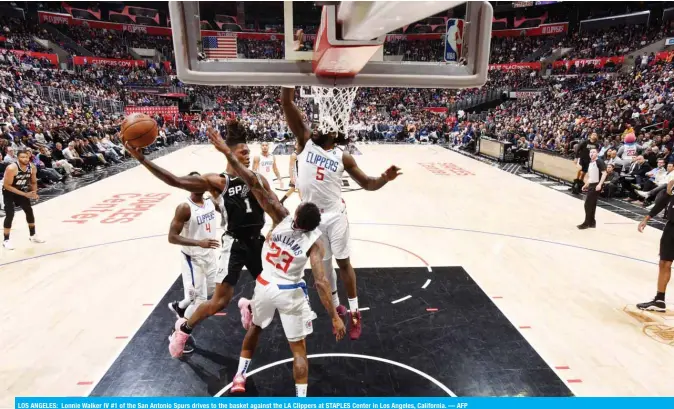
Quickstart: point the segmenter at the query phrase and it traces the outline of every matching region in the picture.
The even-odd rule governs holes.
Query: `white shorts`
[[[296,288],[279,288],[279,284],[270,283],[258,276],[253,298],[251,304],[253,315],[252,321],[255,325],[264,329],[271,323],[277,310],[278,310],[286,337],[291,342],[300,341],[313,332],[312,321],[317,317],[311,308],[306,290],[306,285],[304,281],[297,284],[288,284],[287,286]]]
[[[325,253],[324,260],[332,259],[333,255],[335,259],[340,260],[345,259],[350,257],[350,235],[348,218],[346,209],[340,212],[328,212],[321,214],[321,222],[318,228],[322,233],[321,238],[325,246]]]
[[[217,258],[214,250],[209,252],[206,256],[189,256],[181,251],[181,271],[186,299],[190,298],[193,302],[198,300],[205,301],[213,294],[216,282],[217,264]]]

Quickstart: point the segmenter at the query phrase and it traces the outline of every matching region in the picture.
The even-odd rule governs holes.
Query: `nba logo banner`
[[[444,58],[446,62],[456,62],[460,60],[462,56],[463,44],[464,20],[460,19],[448,19],[447,23],[445,41],[445,54]]]

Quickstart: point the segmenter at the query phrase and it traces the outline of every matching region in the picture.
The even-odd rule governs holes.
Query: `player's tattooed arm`
[[[325,250],[321,241],[317,240],[308,251],[315,287],[319,295],[321,302],[331,318],[333,325],[333,332],[338,340],[342,339],[345,334],[345,328],[341,319],[338,315],[332,301],[331,288],[330,284],[327,279],[323,266],[323,261]]]
[[[219,177],[215,174],[210,174],[187,176],[177,176],[153,163],[144,156],[141,149],[135,148],[125,143],[126,150],[156,177],[165,183],[170,186],[197,193],[202,193],[206,191],[219,190],[219,187],[213,184]]]
[[[399,167],[393,166],[390,167],[378,177],[372,177],[365,174],[358,166],[355,160],[351,154],[347,152],[343,152],[343,163],[346,171],[364,190],[371,191],[379,190],[381,188],[388,182],[393,180],[402,173]]]
[[[285,119],[290,129],[297,139],[299,146],[300,153],[301,151],[312,134],[302,118],[302,114],[294,103],[295,93],[295,87],[281,87],[281,104]]]
[[[279,223],[282,220],[289,214],[288,210],[281,204],[276,195],[272,192],[266,180],[243,165],[236,157],[221,137],[220,133],[209,127],[208,135],[211,142],[217,150],[224,154],[237,175],[248,185],[258,202],[265,212],[269,214],[275,224]]]

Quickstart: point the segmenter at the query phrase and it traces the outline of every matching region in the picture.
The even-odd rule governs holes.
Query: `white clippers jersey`
[[[211,200],[204,200],[203,207],[195,204],[189,198],[186,202],[190,207],[191,216],[188,222],[186,222],[181,233],[183,237],[195,240],[212,239],[216,239],[217,235],[217,229],[216,212],[215,207]],[[213,250],[194,246],[183,246],[182,251],[187,255],[193,257],[198,257],[206,255]]]
[[[263,274],[264,278],[272,281],[297,283],[303,279],[305,266],[309,258],[307,252],[320,236],[321,232],[317,229],[313,231],[309,232],[294,229],[292,225],[294,216],[290,215],[281,221],[272,232],[270,239],[265,242],[262,252]]]
[[[265,177],[270,184],[274,181],[274,174],[273,170],[274,160],[274,155],[270,154],[268,156],[260,155],[258,173]]]
[[[323,212],[338,212],[343,210],[342,191],[342,176],[344,172],[343,157],[343,151],[338,146],[329,151],[325,151],[311,140],[306,143],[303,151],[298,156],[298,174],[296,185],[302,194],[302,201],[315,203]]]

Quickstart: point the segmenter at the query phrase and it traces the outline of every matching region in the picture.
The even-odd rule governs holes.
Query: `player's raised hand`
[[[208,137],[210,141],[216,149],[222,153],[228,153],[232,151],[227,146],[219,132],[214,127],[208,127],[207,132]]]
[[[219,247],[220,245],[219,241],[214,239],[204,239],[199,241],[199,247],[209,249],[215,249]]]
[[[297,30],[295,36],[296,38],[293,43],[293,47],[294,51],[299,51],[303,42],[304,34],[302,29],[298,29],[300,30]]]
[[[137,160],[142,162],[144,159],[144,154],[142,153],[142,149],[136,148],[132,146],[127,142],[124,145],[128,153]]]
[[[401,169],[394,165],[390,167],[382,174],[382,177],[387,181],[391,181],[397,178],[397,176],[401,175],[402,174]]]
[[[346,332],[345,326],[343,321],[342,320],[339,316],[337,316],[332,320],[333,328],[333,333],[336,337],[336,340],[339,341],[345,336]]]

